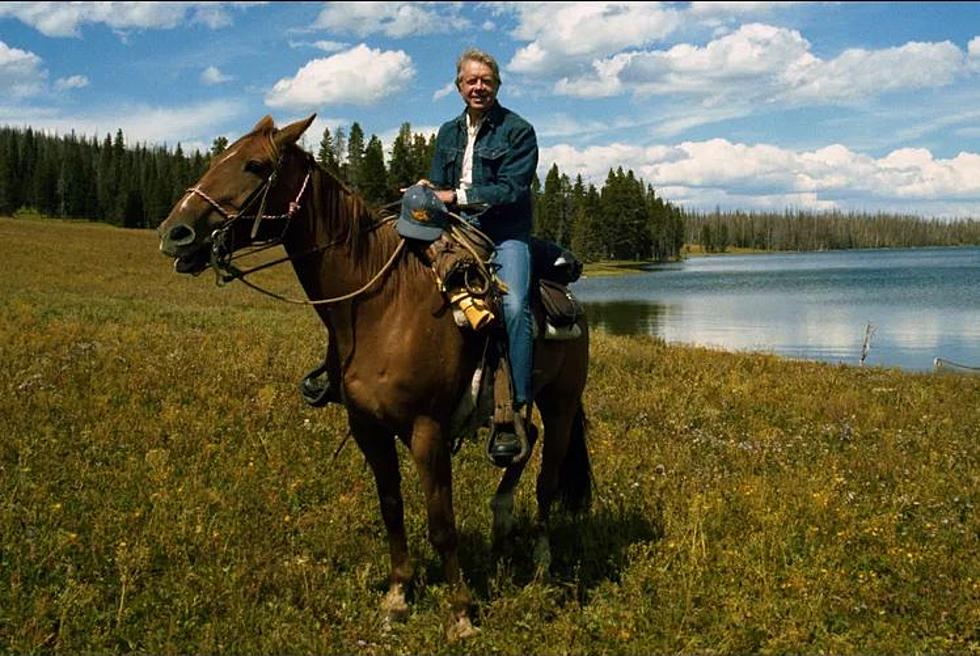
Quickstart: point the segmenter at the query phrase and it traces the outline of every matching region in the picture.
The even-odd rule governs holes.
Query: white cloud
[[[539,138],[545,139],[567,137],[580,137],[607,132],[615,128],[630,127],[615,122],[611,124],[603,121],[595,120],[589,120],[577,117],[573,117],[563,113],[548,116],[545,120],[536,122],[536,133]],[[635,122],[630,126],[636,126]]]
[[[337,52],[349,47],[348,43],[329,40],[319,40],[313,43],[314,47],[328,53]]]
[[[416,73],[411,59],[403,50],[384,51],[361,44],[351,49],[326,58],[312,60],[299,69],[294,77],[280,79],[266,96],[265,103],[271,107],[315,108],[331,104],[344,104],[371,105],[403,90]]]
[[[290,40],[288,45],[292,48],[314,48],[329,53],[334,53],[351,47],[349,43],[331,40],[303,41],[298,41]]]
[[[279,80],[265,98],[266,104],[272,107],[314,108],[330,104],[371,105],[388,96],[402,90],[415,75],[415,68],[410,57],[402,50],[379,50],[370,48],[362,43],[344,52],[320,59],[313,59],[300,68],[293,77]]]
[[[34,53],[11,47],[0,40],[0,86],[4,89],[6,94],[14,98],[21,98],[37,94],[42,90],[48,73],[42,68],[42,59]]]
[[[83,88],[89,86],[90,82],[86,76],[80,75],[74,75],[69,77],[56,80],[55,85],[55,89],[58,91],[66,91],[64,90]]]
[[[454,81],[451,81],[433,93],[432,100],[434,101],[439,100],[452,94],[457,91]]]
[[[782,72],[781,81],[787,86],[786,97],[795,101],[818,102],[846,102],[896,90],[946,86],[964,71],[964,54],[953,44],[946,41],[938,43],[911,42],[899,47],[873,51],[851,48],[832,60],[825,62],[811,56],[802,58]]]
[[[442,3],[376,2],[338,2],[328,4],[321,12],[313,25],[313,29],[325,29],[338,33],[347,33],[362,37],[377,33],[396,38],[462,30],[471,27],[471,22],[460,14],[459,6]]]
[[[201,23],[213,29],[231,25],[232,18],[225,8],[230,5],[246,6],[253,3],[166,2],[8,2],[0,5],[0,17],[15,17],[49,37],[79,37],[82,25],[103,23],[109,27],[118,30],[147,29],[171,29],[186,22]]]
[[[751,17],[760,17],[775,13],[795,4],[791,2],[691,2],[687,8],[681,8],[679,3],[645,2],[530,2],[526,3],[498,3],[494,7],[497,12],[514,14],[518,24],[511,34],[515,39],[530,42],[517,51],[507,66],[509,71],[537,77],[563,76],[578,77],[582,68],[598,58],[608,57],[625,50],[646,47],[667,37],[682,29],[714,28],[716,36],[726,33],[738,22]]]
[[[967,51],[969,64],[973,70],[980,70],[980,36],[975,37],[969,42]]]
[[[272,107],[314,108],[326,104],[345,104],[370,105],[402,90],[416,74],[411,58],[403,51],[383,51],[361,44],[352,49],[326,58],[311,60],[298,71],[294,77],[280,79],[266,96],[266,104]]]
[[[713,25],[720,21],[732,19],[740,19],[749,16],[769,14],[778,9],[798,3],[792,2],[783,2],[775,3],[771,2],[727,1],[718,1],[702,2],[696,1],[689,4],[688,15],[709,25]]]
[[[681,13],[656,3],[574,2],[550,3],[521,3],[507,6],[518,18],[518,26],[512,33],[513,38],[531,42],[517,51],[506,68],[513,72],[534,75],[546,75],[558,70],[567,70],[581,62],[615,53],[624,48],[642,46],[660,40],[681,25]]]
[[[737,107],[743,112],[769,105],[836,104],[857,102],[886,92],[944,86],[968,72],[964,53],[951,42],[929,43],[911,42],[899,47],[877,50],[850,49],[829,60],[820,59],[811,52],[811,45],[798,31],[761,24],[747,24],[702,46],[681,43],[666,50],[628,52],[593,61],[593,73],[577,78],[563,78],[554,86],[557,93],[582,97],[604,97],[630,92],[637,95],[658,95],[677,94],[691,97],[698,110],[726,107],[728,116]]]
[[[228,82],[234,79],[233,77],[224,73],[216,67],[212,65],[207,67],[201,74],[200,81],[206,85],[215,85]]]
[[[980,213],[980,154],[962,153],[948,159],[937,159],[926,149],[898,149],[878,159],[852,151],[843,145],[835,144],[810,151],[796,151],[769,144],[748,145],[721,139],[707,141],[648,146],[617,143],[580,149],[566,144],[541,149],[540,168],[545,171],[555,162],[563,172],[573,177],[578,174],[598,185],[602,184],[609,170],[621,167],[632,170],[672,200],[700,207],[722,204],[731,207],[785,207],[789,205],[804,207],[887,207],[938,213],[957,207],[974,215]]]

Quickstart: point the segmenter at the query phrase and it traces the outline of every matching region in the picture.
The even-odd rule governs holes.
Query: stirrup
[[[316,379],[324,372],[318,368],[307,373],[301,380],[299,384],[299,390],[304,402],[313,407],[322,407],[330,403],[342,404],[343,402],[338,388],[330,383],[329,377],[325,382],[321,383]]]
[[[525,418],[519,413],[515,413],[513,424],[492,424],[490,435],[486,442],[485,452],[488,459],[493,465],[500,467],[506,467],[524,462],[530,454],[530,442],[527,436]],[[512,433],[517,439],[519,450],[517,454],[506,461],[495,457],[493,453],[493,447],[496,443],[497,436],[502,433]],[[514,431],[505,430],[512,426]]]

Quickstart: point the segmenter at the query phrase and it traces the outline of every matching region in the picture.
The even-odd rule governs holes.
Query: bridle
[[[275,161],[275,166],[269,174],[246,198],[240,208],[229,208],[216,200],[197,184],[187,189],[184,193],[197,195],[209,204],[224,219],[211,233],[211,244],[210,265],[217,271],[219,284],[224,284],[245,273],[233,268],[231,263],[235,257],[233,247],[229,244],[231,229],[240,220],[254,219],[250,234],[250,242],[255,243],[262,220],[285,221],[279,236],[265,241],[259,247],[249,250],[247,254],[252,254],[281,244],[293,217],[301,208],[301,200],[306,191],[312,172],[312,165],[308,168],[302,184],[294,200],[290,202],[286,213],[275,215],[264,214],[268,195],[277,182],[284,157],[279,151],[270,134],[269,139],[270,153]],[[253,217],[246,213],[258,202],[258,208]]]
[[[358,296],[374,285],[394,264],[405,245],[405,239],[401,238],[399,244],[386,263],[370,281],[358,290],[338,297],[317,300],[295,299],[283,296],[262,288],[245,279],[247,275],[289,261],[302,258],[340,244],[345,239],[337,239],[325,244],[317,245],[297,255],[289,255],[243,270],[233,264],[234,260],[281,245],[293,218],[302,208],[301,202],[311,178],[314,164],[310,162],[300,188],[293,201],[289,203],[286,213],[271,215],[264,213],[268,194],[277,182],[284,155],[279,153],[270,135],[271,154],[275,157],[276,163],[271,173],[247,196],[240,209],[228,208],[213,198],[197,185],[189,188],[184,192],[199,196],[209,204],[223,219],[220,225],[211,232],[210,266],[216,271],[216,284],[222,286],[237,279],[249,287],[268,296],[290,303],[308,305],[321,305],[341,302]],[[249,241],[254,245],[262,220],[284,221],[283,227],[277,236],[265,240],[244,252],[236,253],[231,242],[231,230],[239,220],[254,218]],[[245,214],[257,201],[259,205],[254,216]],[[373,227],[378,227],[388,221],[382,221]]]

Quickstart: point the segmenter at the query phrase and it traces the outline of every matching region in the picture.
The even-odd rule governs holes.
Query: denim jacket
[[[517,114],[496,103],[486,114],[474,145],[472,184],[466,191],[468,205],[480,206],[478,224],[496,243],[508,239],[529,240],[532,225],[531,182],[537,166],[538,150],[534,128]],[[438,133],[428,179],[439,188],[458,188],[467,141],[466,112],[442,125]]]

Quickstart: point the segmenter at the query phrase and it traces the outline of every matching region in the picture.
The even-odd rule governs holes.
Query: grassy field
[[[308,409],[296,393],[297,380],[320,357],[324,333],[310,310],[273,302],[236,284],[217,290],[209,273],[192,280],[172,273],[151,232],[121,230],[97,224],[0,219],[0,516],[0,652],[301,653],[424,653],[535,654],[980,652],[980,378],[845,367],[666,345],[654,339],[595,335],[586,401],[597,492],[592,512],[579,522],[559,515],[552,544],[555,561],[549,579],[534,579],[530,561],[533,479],[526,477],[517,499],[522,526],[504,554],[491,554],[489,497],[498,477],[475,443],[466,443],[454,462],[463,567],[476,601],[475,618],[483,633],[462,646],[443,643],[447,596],[436,554],[428,544],[418,478],[403,457],[408,529],[419,573],[407,622],[383,631],[378,605],[386,582],[387,553],[373,483],[355,446],[332,458],[346,431],[340,408]],[[264,277],[273,288],[297,291],[286,268]]]

